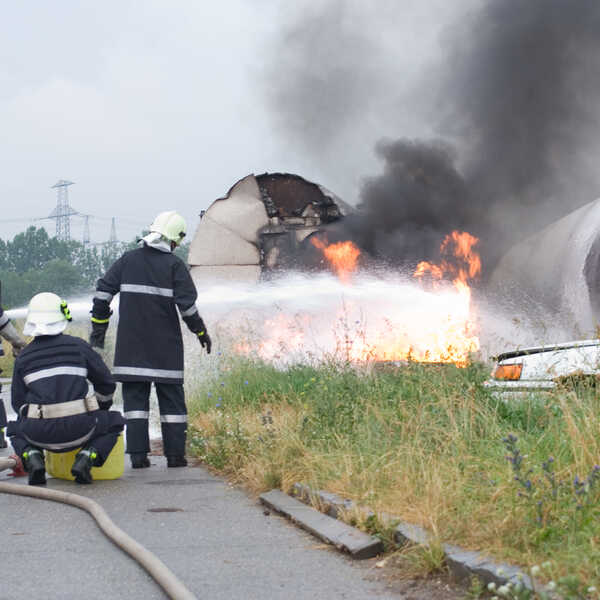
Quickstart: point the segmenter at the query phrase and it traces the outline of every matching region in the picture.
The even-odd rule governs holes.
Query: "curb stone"
[[[323,513],[276,489],[260,495],[259,500],[270,508],[286,516],[306,530],[328,543],[348,552],[354,559],[364,559],[371,558],[383,552],[383,544],[380,540]]]
[[[520,583],[530,591],[534,591],[534,586],[530,577],[514,566],[495,562],[481,552],[466,550],[452,544],[442,544],[449,570],[453,576],[460,580],[476,575],[485,585],[492,582],[498,585],[509,583],[515,584]],[[357,508],[356,504],[333,493],[322,491],[316,491],[303,484],[297,483],[293,486],[292,493],[305,503],[313,503],[320,504],[327,515],[337,518],[345,511]],[[411,543],[422,545],[426,544],[430,538],[429,533],[420,526],[404,522],[390,515],[384,514],[383,518],[399,522],[395,529],[395,541],[400,545]],[[544,587],[536,582],[535,590]],[[376,514],[369,511],[367,514]]]

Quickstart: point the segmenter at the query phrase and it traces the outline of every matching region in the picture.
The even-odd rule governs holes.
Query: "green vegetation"
[[[93,289],[97,278],[126,248],[127,244],[121,244],[117,247],[103,246],[100,250],[95,247],[87,247],[76,241],[65,242],[49,237],[45,229],[30,227],[24,232],[17,234],[12,241],[0,241],[0,280],[2,284],[2,302],[5,309],[25,305],[34,294],[44,291],[52,291],[64,297],[85,292]]]
[[[10,344],[4,339],[0,338],[0,342],[4,351],[4,355],[0,357],[0,377],[11,377],[13,369],[14,362],[14,358],[12,354],[12,348]]]
[[[71,296],[88,292],[94,289],[96,281],[123,252],[134,247],[136,242],[90,247],[76,241],[65,242],[50,237],[44,228],[29,227],[25,232],[17,234],[12,241],[0,241],[0,280],[2,284],[2,301],[4,308],[24,306],[34,294],[44,291],[52,291],[63,297]],[[187,259],[189,244],[184,244],[175,251],[183,260]]]
[[[258,492],[277,486],[287,491],[298,481],[348,497],[380,514],[385,512],[425,527],[439,540],[489,552],[494,556],[525,567],[553,561],[543,576],[558,581],[566,577],[581,589],[600,584],[600,485],[597,480],[600,458],[600,402],[594,386],[579,381],[548,396],[507,402],[493,399],[481,384],[490,371],[481,363],[462,369],[449,365],[408,364],[397,368],[355,368],[346,365],[298,366],[283,370],[244,358],[221,361],[217,374],[190,393],[190,450],[211,467]]]

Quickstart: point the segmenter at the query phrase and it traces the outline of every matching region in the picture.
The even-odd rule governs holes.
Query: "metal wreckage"
[[[339,220],[351,212],[351,207],[334,194],[322,186],[296,175],[283,173],[265,173],[257,176],[251,174],[238,181],[223,198],[216,199],[201,215],[201,220],[191,245],[188,259],[193,278],[229,280],[251,282],[265,278],[282,270],[301,266],[302,258],[308,249],[311,236],[323,230],[324,226]]]

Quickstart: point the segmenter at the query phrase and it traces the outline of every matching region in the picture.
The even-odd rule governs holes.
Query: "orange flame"
[[[454,231],[446,236],[440,247],[441,256],[451,255],[454,260],[443,259],[439,265],[423,261],[419,263],[413,275],[420,278],[429,272],[432,278],[439,280],[446,276],[451,278],[456,288],[461,290],[465,285],[468,289],[468,281],[478,277],[481,272],[481,261],[477,252],[472,249],[480,240],[467,232]]]
[[[349,283],[352,274],[356,268],[358,259],[361,252],[351,241],[347,241],[330,244],[327,244],[318,238],[312,237],[310,241],[314,246],[322,251],[327,260],[333,268],[339,278],[345,283]]]
[[[481,275],[481,260],[479,255],[473,248],[480,240],[467,232],[460,232],[455,230],[444,239],[440,247],[440,254],[444,257],[439,265],[424,261],[418,264],[413,276],[422,279],[428,272],[434,280],[440,280],[445,277],[451,279],[454,287],[463,300],[468,312],[464,318],[459,320],[447,331],[446,339],[443,343],[451,352],[445,356],[439,356],[439,362],[453,362],[459,366],[466,366],[469,354],[478,350],[480,346],[478,337],[472,333],[474,322],[471,312],[471,290],[468,282]],[[446,359],[452,355],[451,361]],[[447,256],[453,257],[448,260]]]
[[[475,248],[479,240],[467,232],[454,231],[445,237],[440,247],[441,260],[439,264],[421,261],[412,275],[422,283],[427,275],[434,285],[428,289],[419,289],[407,284],[407,298],[415,298],[405,304],[386,304],[386,299],[382,297],[381,312],[371,315],[368,326],[358,319],[354,325],[349,324],[348,315],[361,310],[360,301],[345,301],[331,312],[312,314],[309,310],[301,316],[283,313],[264,322],[262,340],[248,345],[238,344],[237,351],[247,354],[256,353],[265,360],[283,360],[305,350],[315,337],[330,350],[325,350],[354,363],[381,361],[412,361],[434,363],[453,363],[460,367],[468,365],[470,354],[477,351],[480,345],[476,330],[476,321],[472,306],[469,282],[481,274],[481,260]],[[349,241],[329,245],[321,240],[312,237],[312,244],[321,250],[343,282],[348,283],[355,268],[361,251]],[[453,283],[444,286],[443,280]]]

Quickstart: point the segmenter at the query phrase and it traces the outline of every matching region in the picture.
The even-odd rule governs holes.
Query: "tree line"
[[[43,227],[38,228],[31,226],[25,231],[18,234],[10,241],[0,240],[0,281],[2,285],[2,304],[6,309],[25,305],[33,295],[45,291],[53,292],[62,297],[69,297],[90,292],[95,289],[96,281],[119,256],[128,249],[135,248],[137,240],[99,246],[89,246],[77,241],[62,241],[54,237],[50,237]],[[187,259],[188,244],[178,248],[177,253],[183,260]]]

